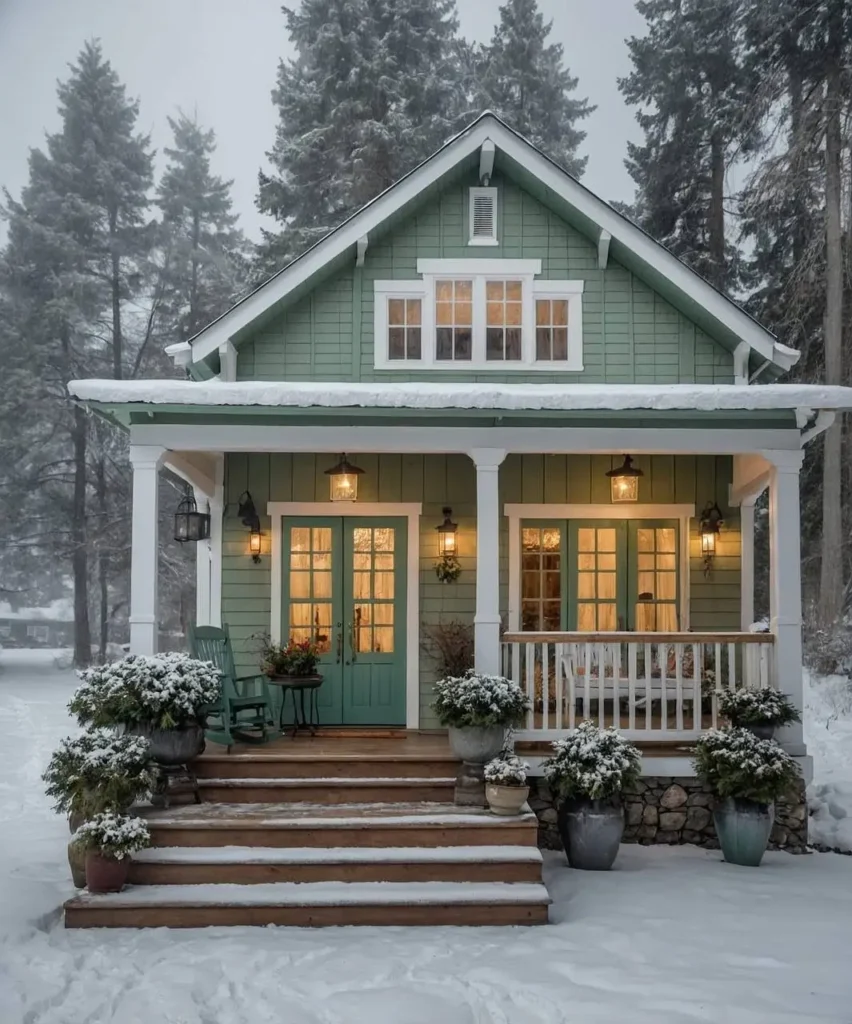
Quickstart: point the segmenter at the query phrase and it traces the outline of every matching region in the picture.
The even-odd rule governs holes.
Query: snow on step
[[[441,785],[455,785],[456,777],[343,777],[274,778],[266,777],[257,778],[239,777],[216,778],[210,777],[198,778],[200,788],[209,787],[249,788],[253,787],[301,789],[325,785],[339,789],[356,788],[367,788],[404,787],[412,785],[436,786]]]
[[[228,884],[128,886],[123,892],[114,894],[90,894],[84,890],[75,899],[75,905],[114,908],[162,906],[296,906],[411,905],[528,904],[549,905],[551,901],[545,886],[537,883],[379,882],[322,882],[304,883],[280,882],[248,885]]]
[[[354,863],[500,863],[504,861],[542,863],[541,850],[532,846],[483,846],[468,847],[408,847],[364,848],[339,847],[329,848],[286,848],[229,846],[221,847],[154,847],[134,853],[134,861],[147,863],[184,864],[271,864],[288,865]]]

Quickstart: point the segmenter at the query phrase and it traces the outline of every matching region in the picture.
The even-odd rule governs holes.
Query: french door
[[[317,697],[322,725],[405,725],[405,619],[407,520],[397,518],[315,517],[302,519],[284,518],[282,532],[283,563],[282,639],[315,639],[322,651],[319,670],[325,679]]]
[[[523,631],[675,631],[680,627],[678,521],[626,520],[565,521],[526,521],[522,524],[521,611]]]

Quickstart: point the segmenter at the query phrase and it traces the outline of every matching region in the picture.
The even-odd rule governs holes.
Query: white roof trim
[[[780,384],[757,386],[733,385],[503,384],[426,382],[386,383],[271,382],[255,381],[228,383],[217,380],[198,382],[183,380],[75,380],[69,384],[70,393],[80,399],[110,405],[133,403],[152,405],[172,404],[192,406],[250,406],[292,408],[370,408],[440,410],[498,410],[607,411],[639,409],[712,411],[725,410],[852,410],[852,388],[826,385]]]
[[[536,176],[540,181],[610,236],[612,240],[623,244],[749,345],[752,350],[786,370],[798,361],[800,353],[776,341],[773,336],[732,302],[693,272],[675,256],[558,167],[492,115],[486,114],[450,141],[422,165],[374,199],[331,234],[203,330],[191,343],[194,363],[216,351],[221,343],[252,323],[268,307],[280,301],[323,266],[356,245],[358,240],[381,225],[387,218],[418,196],[427,186],[453,169],[460,161],[478,151],[487,140]]]

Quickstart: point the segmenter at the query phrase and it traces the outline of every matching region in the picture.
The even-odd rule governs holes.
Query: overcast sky
[[[154,146],[159,150],[170,141],[166,117],[180,107],[216,130],[219,146],[213,169],[234,181],[233,194],[243,227],[253,239],[265,221],[254,208],[257,172],[274,137],[276,114],[270,98],[279,58],[291,53],[278,0],[0,0],[0,183],[17,196],[26,181],[28,148],[41,145],[46,131],[58,128],[55,88],[86,38],[98,37],[130,94],[141,100],[140,128],[151,133]],[[624,39],[643,32],[643,21],[634,10],[634,0],[539,0],[540,8],[553,22],[552,38],[564,44],[566,64],[579,79],[577,94],[586,96],[599,107],[585,123],[588,133],[582,152],[590,156],[584,183],[605,199],[631,200],[634,189],[623,165],[627,140],[641,137],[633,112],[623,104],[615,79],[630,70]],[[500,0],[457,0],[463,35],[484,42],[492,35]]]

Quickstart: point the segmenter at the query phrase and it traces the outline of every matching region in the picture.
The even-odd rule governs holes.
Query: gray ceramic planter
[[[714,822],[724,858],[728,863],[744,866],[759,866],[767,847],[774,819],[774,807],[748,800],[736,799],[728,799],[718,804],[714,811]]]
[[[149,752],[151,759],[160,765],[166,766],[188,764],[204,751],[205,742],[203,725],[193,722],[181,727],[170,729],[156,728],[147,723],[140,723],[126,730],[132,734],[142,736],[149,740],[150,746]]]
[[[616,858],[624,829],[624,813],[621,804],[588,799],[562,801],[558,811],[557,824],[569,864],[573,868],[584,870],[610,870]]]
[[[749,724],[744,727],[760,740],[770,740],[774,738],[776,726],[769,722],[759,722]]]
[[[450,726],[448,729],[450,746],[454,754],[462,760],[470,764],[484,764],[499,754],[502,750],[505,736],[505,730],[502,726],[482,727],[469,727],[459,728]]]

